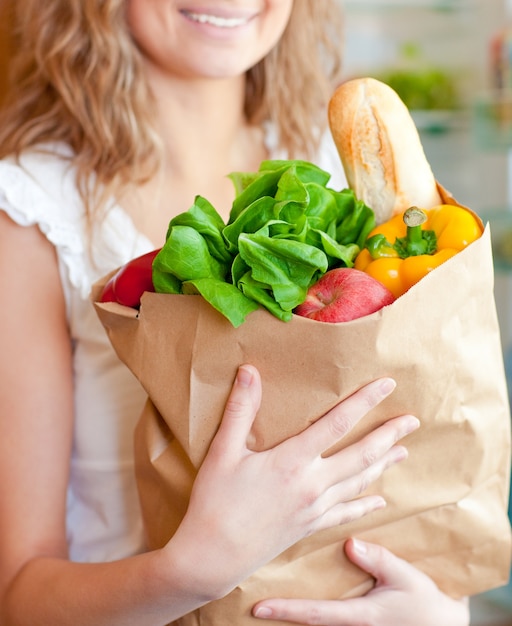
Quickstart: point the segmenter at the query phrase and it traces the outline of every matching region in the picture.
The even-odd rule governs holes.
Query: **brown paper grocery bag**
[[[144,294],[140,312],[114,304],[96,304],[98,313],[119,356],[139,379],[150,397],[135,436],[138,485],[150,548],[161,546],[172,536],[185,512],[193,479],[214,435],[238,366],[249,361],[260,369],[263,382],[263,402],[251,435],[251,447],[262,450],[301,430],[363,384],[384,375],[396,378],[397,390],[363,420],[343,446],[392,416],[411,412],[420,418],[422,427],[404,441],[409,451],[408,461],[390,469],[370,490],[385,496],[389,506],[354,523],[321,532],[303,540],[258,571],[226,597],[176,621],[180,626],[241,626],[258,623],[250,616],[251,606],[265,597],[342,598],[367,592],[373,582],[343,556],[344,540],[353,535],[384,545],[430,575],[444,591],[455,596],[471,595],[506,583],[510,566],[510,528],[507,511],[510,464],[510,419],[499,332],[493,294],[493,272],[489,227],[481,238],[421,280],[393,304],[372,315],[346,323],[326,324],[296,316],[285,324],[262,309],[254,312],[236,329],[199,296]]]

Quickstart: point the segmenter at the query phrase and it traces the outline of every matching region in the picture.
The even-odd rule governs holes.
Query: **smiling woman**
[[[238,76],[254,65],[274,47],[287,25],[292,7],[292,0],[275,0],[263,3],[196,3],[188,7],[180,3],[157,0],[130,0],[128,6],[128,18],[134,38],[142,51],[165,71],[171,71],[186,74],[189,78],[208,77],[220,78]]]
[[[146,395],[113,350],[89,300],[94,281],[132,259],[162,245],[170,219],[188,209],[196,195],[207,197],[226,219],[235,192],[227,173],[255,171],[263,159],[308,158],[329,173],[336,188],[345,184],[338,157],[326,127],[326,103],[339,79],[341,45],[337,3],[327,0],[16,0],[16,29],[20,36],[13,65],[13,89],[0,118],[0,291],[11,294],[0,324],[0,616],[1,626],[163,626],[231,590],[257,568],[315,530],[363,516],[383,506],[380,496],[359,497],[360,486],[405,456],[397,441],[411,430],[411,418],[392,416],[367,439],[355,442],[351,454],[324,464],[320,452],[334,443],[334,433],[347,429],[392,391],[393,380],[374,381],[343,402],[303,434],[264,453],[250,452],[245,440],[262,398],[259,373],[248,364],[240,368],[226,406],[224,423],[196,479],[189,508],[177,532],[162,549],[147,551],[134,475],[133,435]],[[465,609],[422,580],[414,570],[390,558],[386,562],[402,586],[407,582],[410,623],[419,626],[443,623],[464,625]],[[395,615],[405,613],[403,594],[382,591],[389,604],[378,626],[396,624]],[[352,560],[377,576],[376,549]],[[259,606],[292,621],[296,606]],[[434,617],[416,609],[418,596],[437,609]],[[342,624],[343,604],[327,606],[337,616],[326,623]],[[370,597],[363,609],[376,603]]]
[[[196,4],[188,8],[179,3],[156,0],[129,0],[128,17],[133,35],[139,46],[153,61],[168,70],[190,72],[190,77],[203,76],[221,77],[239,74],[258,62],[277,42],[288,22],[293,0],[280,0],[254,5],[232,3],[206,4],[202,8]]]

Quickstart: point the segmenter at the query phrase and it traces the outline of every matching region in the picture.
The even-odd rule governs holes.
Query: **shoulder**
[[[62,145],[44,145],[40,149],[24,152],[18,159],[8,158],[0,161],[0,206],[9,213],[13,219],[23,225],[39,224],[43,230],[48,229],[50,223],[57,220],[60,224],[68,219],[80,219],[83,212],[83,205],[78,200],[79,195],[76,187],[70,152]]]
[[[92,284],[97,278],[134,257],[151,249],[150,243],[137,231],[128,215],[113,200],[101,215],[94,216],[94,225],[87,214],[83,200],[77,186],[73,154],[69,148],[61,144],[46,144],[40,148],[23,153],[19,159],[12,158],[0,160],[0,210],[6,212],[13,221],[22,226],[37,226],[54,247],[57,253],[63,274],[63,281],[81,294],[81,298],[87,298]]]
[[[64,262],[64,266],[69,267],[75,283],[81,283],[81,287],[85,293],[86,286],[78,277],[83,275],[83,261],[86,244],[84,237],[84,209],[75,182],[75,176],[71,163],[71,153],[64,145],[44,145],[39,149],[24,152],[18,159],[8,158],[0,161],[0,210],[4,211],[19,226],[37,226],[47,239],[56,249],[59,259]]]

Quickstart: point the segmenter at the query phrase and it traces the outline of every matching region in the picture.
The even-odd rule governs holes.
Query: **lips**
[[[216,15],[209,13],[202,13],[185,10],[180,11],[184,16],[193,21],[198,23],[211,25],[220,28],[235,28],[246,25],[254,16],[226,16]]]

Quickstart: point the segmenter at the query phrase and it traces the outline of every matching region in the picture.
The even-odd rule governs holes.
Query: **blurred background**
[[[345,79],[357,76],[374,76],[391,85],[407,104],[419,129],[423,145],[437,180],[455,196],[459,202],[470,207],[490,222],[496,271],[495,290],[510,391],[512,395],[512,0],[339,0],[345,14]],[[512,584],[472,599],[472,626],[512,626]]]
[[[512,314],[509,270],[512,263],[512,0],[339,0],[345,12],[345,74],[347,78],[360,75],[371,75],[383,80],[396,89],[410,109],[420,131],[424,147],[437,179],[463,203],[490,220],[496,235],[495,252],[500,273],[497,277],[497,297],[499,301],[504,347],[508,347],[512,339]]]
[[[472,208],[491,224],[496,270],[495,290],[502,335],[503,349],[509,377],[509,387],[512,392],[512,0],[338,0],[345,13],[345,30],[340,41],[345,50],[345,78],[370,75],[385,81],[395,88],[409,107],[419,129],[425,150],[438,181],[454,194],[458,201]],[[512,626],[512,585],[473,598],[472,626]],[[0,106],[7,87],[6,74],[13,43],[9,8],[15,0],[0,0]]]

